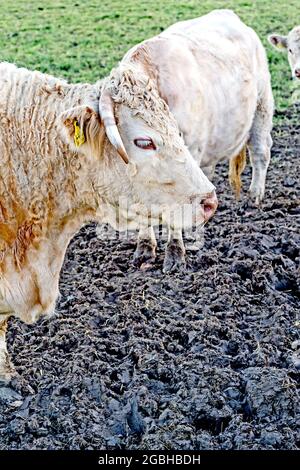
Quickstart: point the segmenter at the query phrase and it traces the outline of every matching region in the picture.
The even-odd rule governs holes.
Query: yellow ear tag
[[[85,138],[84,133],[81,129],[79,125],[77,120],[74,120],[74,142],[77,148],[78,147],[85,143]]]

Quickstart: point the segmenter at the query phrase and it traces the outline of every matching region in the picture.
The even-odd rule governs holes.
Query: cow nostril
[[[300,69],[295,69],[295,74],[299,79],[300,77]]]
[[[213,192],[209,194],[206,198],[201,201],[201,204],[203,204],[204,213],[204,217],[206,221],[210,219],[214,214],[217,208],[218,204],[218,201],[215,193],[213,190]]]

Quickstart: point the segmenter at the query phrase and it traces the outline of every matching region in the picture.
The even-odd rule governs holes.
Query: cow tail
[[[246,146],[244,146],[241,150],[239,154],[234,157],[230,159],[229,166],[229,182],[232,189],[235,193],[235,194],[237,201],[240,197],[240,193],[242,185],[241,180],[241,175],[246,165]]]

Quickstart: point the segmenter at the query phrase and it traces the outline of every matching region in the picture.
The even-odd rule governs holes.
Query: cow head
[[[287,36],[283,36],[276,34],[271,34],[268,38],[269,42],[277,49],[287,52],[288,56],[289,63],[291,68],[293,78],[300,79],[300,26],[295,26],[290,32]]]
[[[65,121],[65,125],[69,127],[70,135],[73,140],[72,130],[74,119],[78,119],[78,125],[82,130],[87,142],[86,148],[103,156],[99,159],[99,171],[94,173],[99,175],[99,181],[93,185],[103,191],[103,180],[107,184],[105,200],[109,205],[119,208],[119,198],[127,199],[126,214],[127,228],[135,228],[138,224],[149,223],[149,216],[159,221],[160,214],[165,221],[169,214],[186,205],[193,205],[193,223],[197,224],[210,217],[216,209],[216,198],[214,194],[214,187],[197,165],[181,138],[177,124],[167,105],[160,97],[154,82],[135,66],[119,65],[103,83],[99,104],[99,114],[90,109],[83,109],[80,117],[73,111]],[[78,139],[81,133],[77,128]]]

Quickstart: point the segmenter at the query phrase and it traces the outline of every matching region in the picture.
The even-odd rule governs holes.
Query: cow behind
[[[121,64],[135,63],[139,65],[144,72],[155,81],[159,94],[168,104],[177,121],[185,142],[191,153],[209,178],[213,175],[216,164],[222,160],[230,160],[230,181],[236,192],[240,191],[240,174],[245,163],[245,147],[248,147],[252,169],[252,178],[249,193],[258,206],[264,197],[266,176],[270,158],[273,99],[266,53],[256,33],[242,22],[236,14],[228,10],[215,10],[205,16],[174,24],[158,35],[132,48],[124,57]],[[170,230],[164,264],[164,272],[185,266],[185,251],[181,231]],[[140,231],[135,258],[138,264],[155,260],[155,234],[149,229]]]

